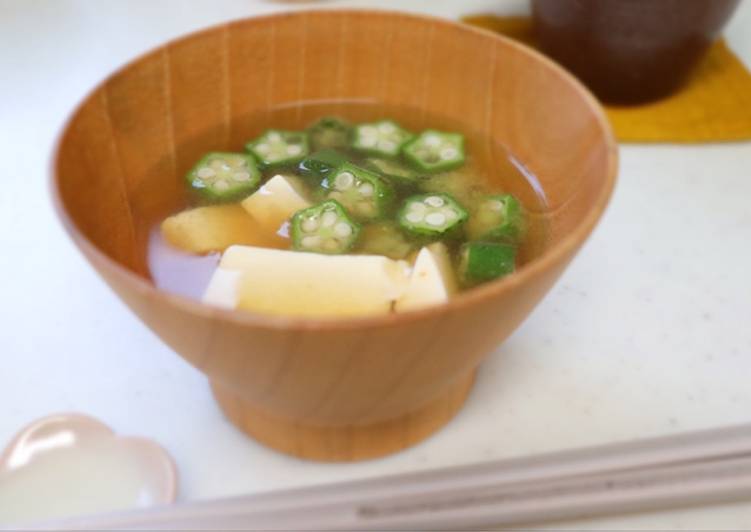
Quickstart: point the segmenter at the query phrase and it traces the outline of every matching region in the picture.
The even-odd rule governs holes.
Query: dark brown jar
[[[533,0],[533,12],[539,40],[545,52],[570,69],[604,101],[615,103],[635,103],[659,99],[678,89],[687,79],[692,69],[718,35],[741,0]]]

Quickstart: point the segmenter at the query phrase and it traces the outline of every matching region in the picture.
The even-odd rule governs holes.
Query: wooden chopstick
[[[507,460],[439,470],[197,503],[191,503],[117,515],[84,518],[44,525],[39,528],[72,529],[205,529],[350,530],[419,528],[442,529],[523,524],[572,518],[751,498],[751,424],[736,427],[560,452],[526,458]]]

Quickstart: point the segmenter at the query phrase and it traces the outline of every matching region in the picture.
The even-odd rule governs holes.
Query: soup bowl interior
[[[327,11],[305,12],[242,20],[196,33],[159,48],[121,69],[93,90],[73,114],[61,137],[54,161],[53,191],[62,222],[90,262],[128,306],[171,347],[208,376],[218,401],[232,422],[262,442],[287,453],[322,460],[350,460],[383,455],[417,442],[447,422],[461,407],[479,362],[518,326],[552,285],[598,221],[612,192],[616,170],[616,147],[598,104],[575,80],[550,61],[516,43],[479,30],[436,19],[387,12]],[[405,314],[337,321],[274,317],[224,311],[157,290],[150,279],[146,253],[149,236],[157,220],[185,204],[183,176],[200,154],[213,150],[239,150],[273,116],[280,127],[303,127],[322,104],[335,115],[340,101],[372,102],[401,108],[404,124],[415,129],[428,126],[431,116],[440,116],[479,135],[468,148],[494,166],[498,144],[507,148],[544,189],[545,205],[525,200],[531,216],[545,220],[538,256],[512,276],[462,294],[448,304]],[[376,107],[363,106],[363,115],[348,118],[369,118]]]

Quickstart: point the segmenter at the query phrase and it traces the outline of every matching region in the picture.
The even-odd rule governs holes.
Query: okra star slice
[[[516,248],[507,244],[484,242],[470,242],[463,245],[460,251],[459,275],[462,281],[466,286],[472,286],[497,279],[513,272],[515,268]]]
[[[366,221],[382,218],[387,213],[393,198],[393,192],[389,185],[374,173],[349,163],[345,163],[335,171],[329,174],[322,184],[328,191],[327,198],[339,201],[355,218]]]
[[[457,201],[447,194],[426,194],[408,197],[398,215],[398,220],[401,227],[411,233],[418,235],[434,236],[438,237],[449,233],[461,226],[468,219],[468,213]]]
[[[434,173],[451,170],[462,166],[465,160],[463,135],[457,133],[443,132],[435,130],[425,130],[416,138],[403,147],[403,156],[418,170],[430,173]]]
[[[246,144],[246,150],[255,156],[263,168],[273,168],[290,165],[297,164],[308,155],[309,151],[307,134],[303,132],[276,130],[268,130],[261,136]]]
[[[397,123],[390,120],[382,120],[377,122],[359,124],[354,129],[352,146],[355,150],[375,156],[390,157],[394,157],[398,156],[403,146],[415,136],[412,133],[402,128]]]
[[[482,199],[474,210],[473,214],[468,223],[467,232],[471,239],[507,242],[513,244],[518,243],[523,236],[525,229],[525,218],[523,209],[519,201],[513,196],[508,194],[486,196]]]
[[[237,200],[249,195],[257,188],[260,182],[260,173],[254,160],[250,155],[239,153],[211,152],[204,156],[186,175],[186,179],[193,190],[205,198],[215,202],[221,202]]]
[[[349,146],[352,133],[352,126],[344,120],[334,117],[323,117],[308,128],[308,133],[310,145],[312,150],[330,149],[343,149]]]
[[[340,254],[345,253],[356,243],[361,227],[349,217],[343,206],[334,200],[328,200],[297,212],[292,219],[291,227],[292,245],[294,250],[330,254]]]

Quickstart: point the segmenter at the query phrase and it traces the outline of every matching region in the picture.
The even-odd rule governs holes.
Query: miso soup
[[[196,152],[181,184],[186,194],[177,212],[166,213],[154,228],[148,249],[149,267],[155,283],[164,290],[198,298],[211,305],[266,314],[314,317],[360,316],[407,311],[444,303],[461,291],[508,276],[540,253],[545,245],[545,196],[533,175],[502,146],[441,116],[430,116],[417,109],[352,102],[296,104],[242,119],[234,134],[235,138],[214,151]],[[209,132],[194,144],[217,145],[213,132]]]

